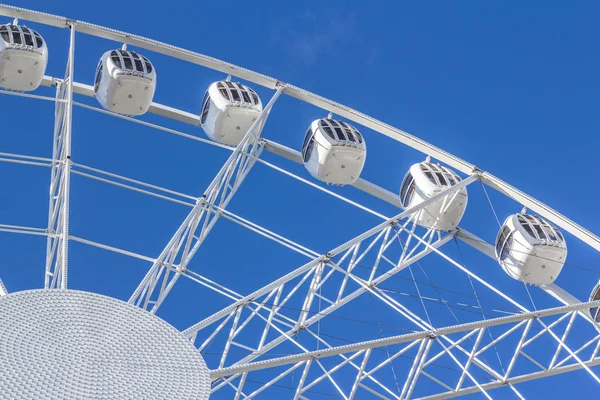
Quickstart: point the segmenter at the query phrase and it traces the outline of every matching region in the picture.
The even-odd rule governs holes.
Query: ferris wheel
[[[600,283],[580,282],[575,293],[560,286],[563,277],[572,273],[566,244],[582,243],[600,252],[600,238],[548,206],[485,171],[414,136],[343,105],[284,82],[220,60],[154,40],[81,21],[0,4],[0,14],[7,19],[0,27],[0,81],[2,100],[50,101],[54,107],[52,157],[1,152],[0,161],[23,168],[46,167],[50,173],[47,219],[36,226],[0,223],[0,233],[45,238],[45,272],[38,288],[14,291],[0,280],[0,391],[2,399],[319,399],[442,399],[474,394],[482,398],[527,398],[521,383],[575,371],[586,374],[590,386],[600,378],[594,369],[600,362]],[[73,120],[77,108],[177,137],[187,143],[202,143],[206,152],[222,150],[227,158],[199,197],[91,166],[72,150]],[[228,207],[259,165],[344,207],[343,213],[364,213],[376,223],[325,251],[315,251],[300,238],[290,238],[234,212]],[[153,257],[129,250],[108,238],[104,241],[87,238],[72,230],[71,191],[73,177],[88,179],[185,208],[185,217]],[[193,264],[224,222],[295,254],[296,266],[276,255],[280,273],[267,281],[241,257],[236,270],[219,281]],[[70,285],[69,272],[81,268],[81,262],[69,263],[71,243],[144,263],[142,280],[129,282],[129,297],[117,299]],[[208,86],[195,114],[154,101],[160,71],[152,56],[166,57],[215,71],[223,76]],[[418,153],[419,162],[395,165],[404,179],[393,192],[363,178],[368,161],[367,140],[379,136]],[[324,115],[298,128],[298,150],[269,139],[269,118],[285,96],[312,106]],[[106,50],[96,56],[89,83],[75,82],[75,49],[80,37],[102,40]],[[46,28],[70,32],[64,77],[46,75],[50,46],[44,37]],[[467,227],[468,210],[478,204],[495,216],[493,239],[482,239]],[[182,285],[207,292],[201,303],[180,301],[165,314],[160,313]],[[192,311],[196,320],[182,329],[175,328],[168,317]],[[233,290],[234,279],[262,283],[249,293]],[[338,228],[324,223],[305,229],[326,231]],[[227,231],[218,240],[234,240]],[[41,90],[55,90],[55,96],[46,96]],[[504,200],[511,206],[497,207]]]

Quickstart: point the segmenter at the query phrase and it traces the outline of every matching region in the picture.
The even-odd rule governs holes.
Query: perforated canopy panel
[[[68,290],[36,290],[13,293],[0,298],[0,398],[4,400],[53,399],[59,400],[102,399],[150,399],[205,400],[209,398],[210,390],[209,370],[196,348],[179,332],[161,319],[127,303],[97,294]]]

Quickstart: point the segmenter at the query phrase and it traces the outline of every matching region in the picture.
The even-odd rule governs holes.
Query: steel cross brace
[[[72,117],[73,93],[74,56],[75,46],[75,24],[69,24],[70,30],[70,44],[66,72],[64,80],[55,82],[57,89],[55,108],[55,117],[52,164],[48,218],[48,234],[47,244],[44,288],[67,288],[68,278],[69,213],[70,193],[70,176],[72,164],[71,157]]]
[[[519,328],[522,324],[522,322],[495,340],[494,342],[487,345],[482,349],[478,350],[477,347],[483,335],[483,330],[480,326],[478,331],[473,330],[467,337],[475,333],[478,333],[478,339],[476,344],[471,351],[468,352],[458,346],[462,340],[455,344],[451,341],[448,341],[452,344],[449,348],[442,345],[444,349],[443,353],[448,354],[459,366],[464,371],[455,389],[451,392],[459,392],[463,391],[462,386],[463,381],[466,376],[475,383],[477,390],[481,391],[487,396],[486,390],[490,388],[488,385],[479,384],[468,371],[471,364],[472,363],[483,369],[484,371],[489,372],[489,367],[488,367],[475,358],[484,351]],[[600,348],[600,343],[598,343],[594,355],[589,361],[584,362],[576,355],[584,349],[592,344],[600,338],[600,336],[595,337],[575,352],[571,351],[564,343],[572,325],[572,321],[577,313],[586,313],[583,309],[579,310],[579,307],[572,312],[563,316],[561,320],[567,317],[572,317],[569,326],[560,339],[550,330],[558,321],[547,326],[539,321],[545,328],[542,334],[546,332],[554,338],[559,344],[558,348],[565,348],[570,355],[557,364],[557,356],[554,357],[548,368],[540,367],[544,370],[550,370],[558,368],[567,361],[572,358],[576,359],[578,368],[582,368],[589,370],[588,364],[595,365],[589,363],[594,363],[598,348]],[[536,335],[525,344],[522,341],[526,336],[528,329],[523,336],[521,343],[517,349],[509,367],[509,371],[504,378],[497,373],[491,375],[498,381],[505,381],[508,379],[508,375],[514,364],[516,358],[524,347],[532,341],[537,339],[541,334]],[[466,354],[469,358],[467,364],[463,365],[449,352],[454,346]],[[540,315],[544,316],[549,315],[544,312],[537,314],[532,314],[535,317],[529,320],[530,321],[537,319]],[[429,374],[424,373],[424,375],[437,382],[444,387],[448,386],[441,383]],[[521,396],[514,387],[513,383],[508,382],[509,387],[519,396]],[[563,370],[566,372],[573,369],[572,365]],[[463,389],[472,393],[473,387]],[[414,389],[415,383],[411,383],[410,387]],[[569,309],[561,309],[561,311],[570,311],[570,307]],[[441,335],[442,338],[446,339],[448,337]],[[495,320],[490,323],[494,325]],[[363,385],[359,386],[366,389]],[[353,367],[358,368],[354,364]],[[230,378],[236,378],[234,376]],[[429,363],[424,364],[428,365]]]
[[[272,294],[287,283],[300,276],[304,275],[303,280],[291,290],[287,296],[278,307],[276,314],[278,318],[289,319],[285,315],[278,312],[282,305],[292,295],[297,291],[302,282],[313,276],[311,283],[311,288],[306,296],[304,304],[310,304],[315,296],[316,289],[325,283],[333,270],[342,273],[356,281],[356,277],[338,266],[342,261],[335,263],[331,262],[331,258],[337,255],[342,255],[342,260],[352,255],[351,264],[359,263],[363,255],[375,248],[380,259],[386,247],[396,239],[394,238],[388,240],[389,228],[398,223],[401,219],[409,217],[415,212],[477,180],[476,173],[459,184],[447,189],[431,199],[419,205],[405,211],[339,247],[305,265],[249,296],[233,304],[229,307],[184,331],[185,335],[195,338],[197,332],[224,317],[230,316],[235,311],[257,301],[262,296]],[[302,313],[294,326],[286,332],[280,331],[280,336],[266,344],[262,340],[258,350],[237,363],[244,363],[254,359],[269,351],[286,340],[291,340],[291,336],[300,329],[305,329],[325,316],[351,301],[365,292],[365,288],[361,287],[347,295],[343,296],[343,288],[340,288],[338,299],[327,308],[308,319],[306,313]],[[427,248],[414,255],[404,252],[395,268],[376,277],[370,277],[370,284],[375,286],[389,278],[407,266],[429,253],[431,249]],[[358,256],[358,247],[361,243],[370,238],[374,238],[362,255]],[[435,242],[430,245],[436,247],[442,245],[452,238],[451,234]],[[319,267],[326,265],[332,270],[321,280],[323,272]],[[220,388],[229,383],[234,376],[219,384]],[[380,246],[375,246],[376,242],[385,237]],[[216,330],[221,330],[225,324],[221,324]],[[268,329],[271,324],[267,323],[265,329]],[[365,283],[360,278],[358,282]],[[312,275],[319,270],[317,275]]]
[[[312,363],[322,358],[348,354],[358,355],[363,352],[390,345],[407,344],[400,352],[404,352],[417,343],[422,343],[419,352],[402,394],[400,398],[408,398],[414,386],[416,374],[436,359],[442,354],[449,354],[453,348],[470,336],[477,334],[477,340],[468,354],[469,360],[462,367],[462,373],[457,385],[452,391],[431,396],[427,399],[453,397],[477,391],[485,391],[508,384],[512,385],[524,381],[584,368],[579,362],[564,366],[563,365],[570,357],[557,364],[549,360],[550,367],[541,371],[512,377],[509,376],[518,354],[525,346],[528,329],[532,322],[544,318],[561,315],[565,318],[573,318],[580,312],[600,305],[600,301],[589,303],[584,303],[531,312],[442,328],[434,330],[412,333],[307,352],[222,368],[211,371],[211,378],[216,379],[268,368],[272,368],[290,364],[300,365],[307,362]],[[519,328],[526,324],[524,331],[515,350],[515,354],[506,376],[491,382],[463,388],[462,384],[465,376],[469,376],[470,365],[477,355],[489,348],[490,344],[480,349],[479,346],[484,330],[494,326],[509,326],[514,324]],[[452,346],[443,346],[442,352],[428,358],[423,349],[425,343],[433,343],[443,336],[464,332],[465,336]],[[364,365],[360,365],[359,381],[376,372],[381,366],[374,367],[369,371],[365,360]],[[596,349],[590,359],[582,363],[587,367],[600,364]],[[598,340],[600,335],[596,335],[593,339],[580,348],[576,353]],[[529,340],[528,344],[540,337],[538,333]],[[513,333],[518,329],[511,328],[506,332]],[[507,335],[503,335],[495,340],[503,340]],[[337,368],[349,363],[345,360]],[[306,364],[306,370],[310,368],[310,364]],[[301,385],[297,393],[302,393]],[[566,338],[567,333],[562,336]]]
[[[285,341],[289,341],[293,342],[292,337],[295,333],[302,330],[306,330],[320,320],[368,291],[365,287],[360,287],[343,296],[340,300],[332,304],[318,313],[313,315],[309,318],[305,319],[303,324],[299,326],[299,322],[304,314],[301,311],[301,318],[296,318],[288,317],[286,314],[282,313],[280,309],[290,297],[296,293],[300,296],[304,295],[297,290],[303,283],[313,276],[318,265],[324,261],[322,260],[307,271],[306,271],[302,279],[292,289],[288,289],[287,297],[278,303],[276,310],[275,308],[276,321],[284,326],[286,330],[281,330],[271,323],[267,323],[265,327],[265,332],[270,328],[275,328],[279,334],[279,336],[265,344],[261,341],[260,345],[257,349],[247,356],[234,364],[245,363],[255,359],[265,354]],[[372,284],[374,287],[388,279],[409,265],[417,261],[431,252],[427,247],[416,254],[403,260],[393,269],[377,277]],[[453,235],[448,235],[443,238],[433,243],[432,247],[439,247],[451,239]],[[229,381],[236,378],[233,376],[222,382],[212,390],[217,390]],[[290,281],[286,281],[265,294],[271,295],[275,290],[280,288]],[[259,300],[258,296],[244,304],[256,304]],[[351,275],[338,267],[333,267],[334,271]],[[364,281],[352,275],[350,279],[363,283]],[[196,331],[192,330],[188,332],[184,331],[184,334],[191,336]],[[337,287],[342,283],[337,283],[333,291],[337,292]],[[291,326],[281,321],[291,321]],[[236,307],[236,311],[245,306],[241,305]],[[306,293],[306,298],[310,296],[310,288],[308,293]],[[220,325],[217,329],[222,329],[224,325]],[[349,250],[353,250],[351,246]],[[265,322],[268,318],[264,318]]]
[[[558,344],[555,356],[547,369],[551,369],[558,356],[559,351],[562,349],[566,350],[570,355],[573,358],[577,361],[581,368],[585,369],[596,381],[600,383],[600,378],[564,343],[564,339],[559,338],[550,328],[554,325],[546,326],[541,320],[537,320],[544,330],[533,339],[529,339],[532,341],[546,331]],[[523,312],[528,312],[530,311],[484,280],[444,254],[437,249],[431,249],[470,276],[518,308]],[[585,312],[578,311],[585,321],[592,323],[597,329],[597,326]],[[410,232],[405,228],[400,228],[408,233],[424,244],[429,247],[422,239]],[[571,322],[565,332],[564,337],[565,339],[570,331],[572,322],[575,317],[573,314]],[[481,363],[475,357],[475,364],[481,367],[485,370],[486,366]],[[489,370],[489,372],[498,379],[499,373]],[[472,241],[473,235],[469,234],[470,236],[469,241]],[[475,247],[487,247],[481,244]],[[512,386],[510,386],[512,390],[516,392],[516,389]],[[485,395],[485,389],[481,388],[480,389]],[[465,352],[460,346],[459,350]],[[537,362],[530,358],[530,361]],[[525,356],[529,358],[526,354],[522,353]]]
[[[203,196],[198,199],[195,205],[151,267],[130,298],[128,302],[155,313],[171,290],[178,279],[186,270],[189,263],[215,224],[251,169],[264,147],[264,143],[257,132],[259,127],[263,125],[273,105],[285,87],[279,86],[276,92],[206,190]],[[170,271],[175,266],[175,272]]]
[[[318,313],[309,318],[304,320],[302,326],[299,326],[297,321],[280,312],[277,313],[277,317],[285,320],[294,321],[293,325],[284,332],[279,329],[275,329],[281,334],[278,338],[272,340],[265,345],[261,345],[258,349],[237,363],[243,363],[256,358],[272,349],[287,340],[290,341],[292,336],[300,330],[308,330],[308,327],[315,324],[321,319],[363,294],[370,289],[363,286],[342,297],[339,301],[322,310]],[[393,269],[383,274],[375,279],[372,284],[375,287],[403,269],[428,254],[431,250],[426,248],[415,255],[404,260]],[[449,235],[431,245],[437,248],[451,239],[453,235]],[[360,279],[352,275],[350,278],[354,281],[360,282],[361,285],[366,285],[366,281]],[[337,269],[333,269],[339,272],[343,272],[343,270]],[[296,291],[297,285],[292,291]],[[269,329],[268,325],[265,329]],[[316,271],[313,268],[312,272]],[[309,298],[310,292],[307,296]]]
[[[341,254],[349,250],[366,239],[373,237],[386,229],[391,225],[396,224],[401,220],[410,216],[421,209],[437,201],[442,198],[459,190],[478,179],[478,175],[473,175],[458,184],[446,189],[430,199],[414,207],[412,207],[389,219],[381,223],[373,228],[337,247],[326,254],[316,258],[308,263],[302,266],[238,301],[197,323],[187,329],[183,332],[186,336],[190,337],[195,333],[215,323],[228,315],[239,306],[244,305],[264,295],[316,267],[324,260]]]

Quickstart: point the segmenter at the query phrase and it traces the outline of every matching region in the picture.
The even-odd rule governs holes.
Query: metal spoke
[[[69,53],[65,78],[60,83],[56,83],[57,88],[52,166],[48,218],[48,233],[46,257],[44,288],[67,288],[68,280],[68,266],[70,179],[72,165],[71,156],[72,118],[73,88],[75,37],[75,24],[70,23],[70,40]]]
[[[202,196],[185,219],[149,270],[130,298],[129,303],[137,305],[154,313],[156,312],[182,273],[185,272],[189,263],[212,228],[222,214],[220,210],[226,207],[254,164],[255,158],[262,151],[264,144],[257,133],[257,129],[264,123],[273,105],[285,87],[280,86],[270,101],[255,121]],[[171,274],[170,270],[173,265],[177,271]]]
[[[369,371],[366,367],[365,355],[360,366],[354,365],[359,371],[358,382],[373,375],[394,357],[398,357],[416,344],[421,344],[413,363],[400,398],[409,398],[416,385],[417,375],[442,355],[447,355],[461,367],[461,374],[454,390],[427,398],[439,398],[452,397],[477,391],[486,391],[509,383],[513,385],[520,382],[600,364],[600,357],[595,357],[584,362],[577,361],[563,367],[568,359],[563,361],[560,366],[554,366],[552,360],[548,360],[548,367],[542,366],[542,373],[536,372],[511,376],[519,356],[529,357],[522,351],[531,326],[534,321],[559,315],[574,318],[578,313],[600,305],[600,301],[596,301],[532,312],[446,327],[433,330],[412,333],[306,352],[288,356],[273,358],[216,369],[211,372],[211,378],[216,379],[291,364],[298,366],[303,363],[346,354],[353,354],[353,359],[361,354],[369,354],[372,350],[400,344],[408,344],[392,357]],[[485,330],[493,326],[500,327],[504,326],[509,327],[506,335],[501,335],[494,340],[499,342],[514,334],[520,337],[519,341],[505,375],[486,383],[479,383],[469,371],[476,358],[486,348],[478,349]],[[474,334],[477,338],[471,350],[465,353],[469,358],[464,365],[451,353],[459,344]],[[450,346],[444,345],[439,339],[461,332],[466,333],[461,340]],[[429,357],[429,348],[434,341],[442,346],[442,351],[433,357]],[[320,379],[349,363],[350,359],[346,359]],[[476,385],[463,387],[465,377],[469,377]],[[511,326],[522,327],[523,323],[527,324],[521,334]],[[563,343],[571,330],[567,329],[560,342]],[[437,380],[429,370],[427,376]],[[591,342],[598,340],[600,335],[595,335]],[[553,332],[548,330],[543,333],[552,336]],[[356,380],[353,387],[358,387]],[[306,383],[303,379],[301,387]],[[303,389],[297,389],[299,394]]]

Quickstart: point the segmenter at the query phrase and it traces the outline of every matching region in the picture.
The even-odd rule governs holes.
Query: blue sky
[[[596,185],[599,120],[600,58],[596,50],[600,33],[597,17],[600,7],[596,2],[360,2],[187,2],[181,1],[136,3],[115,1],[93,2],[21,0],[15,5],[79,19],[163,41],[237,64],[293,84],[349,106],[420,137],[486,170],[545,202],[593,232],[600,232],[596,198],[600,193]],[[230,153],[78,108],[74,113],[73,160],[84,164],[199,196]],[[378,219],[260,165],[253,170],[231,204],[230,210],[319,252],[323,253],[378,223]],[[77,176],[73,178],[71,234],[154,257],[158,255],[189,209]],[[219,222],[189,267],[245,295],[306,262],[306,259],[224,220]],[[127,299],[148,268],[147,263],[75,243],[71,245],[70,286]],[[45,227],[49,173],[47,169],[0,163],[5,192],[0,194],[0,223]],[[53,106],[49,103],[1,96],[5,132],[1,152],[51,157]],[[224,75],[146,51],[158,73],[155,101],[196,113],[206,86]],[[12,292],[43,285],[44,239],[2,233],[4,256],[0,276]],[[396,193],[407,169],[424,156],[364,128],[369,151],[362,177]],[[181,330],[226,305],[228,301],[183,279],[160,311],[159,315]],[[308,124],[326,113],[284,96],[276,105],[263,136],[297,149]],[[584,300],[600,276],[599,255],[568,234],[569,260],[557,282]],[[522,393],[529,398],[577,398],[596,388],[592,379],[582,371],[522,385]],[[463,226],[491,242],[499,228],[479,184],[470,187],[470,202]],[[118,44],[78,34],[75,80],[90,84],[100,55]],[[50,46],[49,76],[63,76],[69,32],[32,24],[46,39]],[[466,265],[487,268],[488,277],[525,302],[524,288],[514,285],[494,262],[463,247]],[[390,216],[399,210],[347,187],[334,190]],[[329,329],[354,341],[378,336],[360,325],[345,327],[333,320]],[[521,210],[518,205],[490,192],[499,219]],[[204,137],[201,129],[144,115],[143,119]],[[265,153],[265,158],[310,180],[303,168]],[[357,304],[355,314],[369,320],[370,303]],[[468,290],[463,281],[447,281],[446,285]],[[380,314],[393,321],[394,315],[378,304]],[[555,305],[537,293],[538,305]],[[265,104],[271,92],[257,88]],[[433,259],[427,266],[433,268],[444,261]],[[42,88],[40,94],[53,95],[52,89]],[[510,391],[496,393],[511,399]],[[440,272],[439,281],[451,278]],[[91,105],[94,99],[78,99]]]

